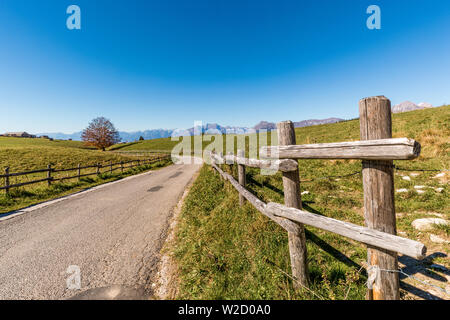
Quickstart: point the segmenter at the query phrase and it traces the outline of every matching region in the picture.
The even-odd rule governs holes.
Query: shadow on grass
[[[354,268],[358,270],[362,269],[362,266],[352,260],[344,254],[330,245],[319,237],[313,233],[307,230],[305,230],[305,234],[307,239],[312,241],[313,242],[323,250],[328,253],[336,259],[340,261],[350,267]],[[367,276],[366,272],[362,270],[361,274],[365,276]]]

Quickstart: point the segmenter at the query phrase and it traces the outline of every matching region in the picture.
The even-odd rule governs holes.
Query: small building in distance
[[[14,137],[31,138],[36,138],[36,136],[34,135],[32,135],[26,132],[8,132],[4,134],[4,136],[9,137]]]

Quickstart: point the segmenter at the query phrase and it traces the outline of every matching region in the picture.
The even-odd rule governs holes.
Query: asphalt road
[[[4,221],[0,221],[0,299],[55,299],[78,298],[82,299],[99,298],[147,298],[151,296],[152,278],[156,270],[160,250],[165,238],[171,213],[200,165],[174,165],[122,181],[103,186],[99,189],[84,193]],[[77,277],[76,270],[78,266],[80,271],[81,290],[67,289],[67,278],[71,279],[70,286],[76,286]]]

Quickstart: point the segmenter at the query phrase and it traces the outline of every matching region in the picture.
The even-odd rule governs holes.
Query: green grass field
[[[111,152],[104,152],[85,146],[79,141],[69,141],[22,138],[0,137],[0,168],[10,167],[10,173],[27,171],[46,168],[49,163],[54,169],[73,168],[82,165],[93,165],[97,163],[107,164],[111,161],[114,163],[142,158],[131,154],[118,154]],[[82,178],[80,182],[74,179],[59,183],[55,183],[49,188],[45,182],[12,189],[8,197],[4,190],[0,190],[0,214],[61,196],[103,183],[119,179],[129,175],[160,166],[161,163],[129,170],[120,175],[117,170],[114,174],[103,173],[100,177],[92,176]],[[11,177],[10,184],[18,183],[46,178],[46,173],[38,173],[25,176]],[[76,171],[55,174],[54,177],[72,176],[76,175]],[[95,172],[96,168],[82,169],[81,174]],[[4,186],[4,178],[1,178],[1,185]],[[158,154],[152,154],[153,158]]]
[[[176,233],[176,246],[173,252],[178,269],[179,287],[178,298],[187,299],[364,299],[366,277],[362,268],[366,259],[366,248],[358,242],[310,227],[306,227],[308,259],[311,276],[311,291],[293,289],[290,273],[289,258],[286,232],[261,214],[248,203],[242,208],[238,206],[238,194],[229,183],[224,183],[209,166],[204,166],[185,201]],[[361,225],[364,225],[362,182],[361,174],[345,178],[329,178],[314,180],[319,177],[344,175],[361,170],[361,161],[344,161],[300,160],[301,185],[303,208],[308,211]],[[431,243],[427,232],[419,232],[410,226],[414,219],[440,214],[448,220],[450,216],[450,205],[448,197],[448,174],[443,178],[434,178],[438,172],[404,171],[396,170],[395,175],[395,189],[406,188],[408,192],[395,194],[398,231],[400,235],[423,242],[427,245],[429,253],[440,252],[448,256],[437,255],[425,262],[442,264],[449,268],[449,245]],[[422,144],[422,155],[414,161],[396,161],[395,165],[408,169],[449,169],[450,106],[393,115],[393,136],[414,138]],[[344,122],[296,129],[297,144],[359,140],[359,120]],[[281,173],[271,176],[261,175],[260,170],[247,168],[247,188],[265,202],[273,201],[283,203]],[[450,240],[447,228],[436,228],[433,233],[445,239]],[[237,177],[236,167],[222,166],[227,171]],[[418,185],[423,186],[424,194],[419,194],[413,188]],[[407,299],[412,297],[402,290],[402,298]],[[412,280],[404,280],[414,286],[419,285]],[[410,176],[410,182],[402,178],[406,175]],[[440,193],[433,188],[442,188]]]

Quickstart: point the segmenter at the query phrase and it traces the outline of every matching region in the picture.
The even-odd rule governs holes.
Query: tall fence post
[[[81,178],[81,165],[79,162],[78,167],[78,182],[80,182]]]
[[[124,169],[124,162],[122,161],[120,162],[121,168],[121,173],[123,173]]]
[[[113,167],[112,160],[110,160],[110,174],[114,173],[113,172]]]
[[[48,186],[51,186],[52,177],[51,174],[52,170],[51,165],[50,163],[47,167],[48,171],[47,172],[47,178]]]
[[[98,177],[100,175],[100,171],[101,165],[100,163],[97,163],[96,173]]]
[[[396,235],[396,224],[394,198],[393,161],[371,161],[363,161],[362,167],[363,181],[365,217],[366,227]],[[361,140],[384,139],[392,138],[391,105],[390,100],[383,96],[364,98],[359,101],[360,125],[360,136]],[[375,282],[372,289],[368,290],[366,298],[370,300],[397,300],[400,298],[399,293],[399,272],[390,272],[382,271],[377,273],[379,277]],[[398,270],[398,264],[397,253],[368,246],[367,254],[369,270],[374,270],[373,266],[386,270]]]
[[[238,174],[239,184],[244,187],[245,187],[246,183],[246,170],[244,165],[240,164],[238,164]],[[244,205],[245,201],[245,197],[241,194],[239,192],[239,198],[240,206]],[[237,157],[240,157],[245,158],[245,151],[243,150],[238,150],[237,153]]]
[[[10,183],[9,174],[9,167],[6,167],[5,170],[5,191],[8,196],[9,194],[9,187]]]
[[[303,224],[298,224],[298,232],[288,232],[289,245],[292,275],[300,284],[294,282],[294,287],[299,288],[303,286],[307,287],[309,282],[308,277],[307,256],[305,232]],[[299,169],[291,172],[283,172],[284,201],[286,206],[302,209],[300,187]],[[284,121],[277,124],[279,145],[295,145],[296,143],[295,132],[293,123],[290,121]]]

